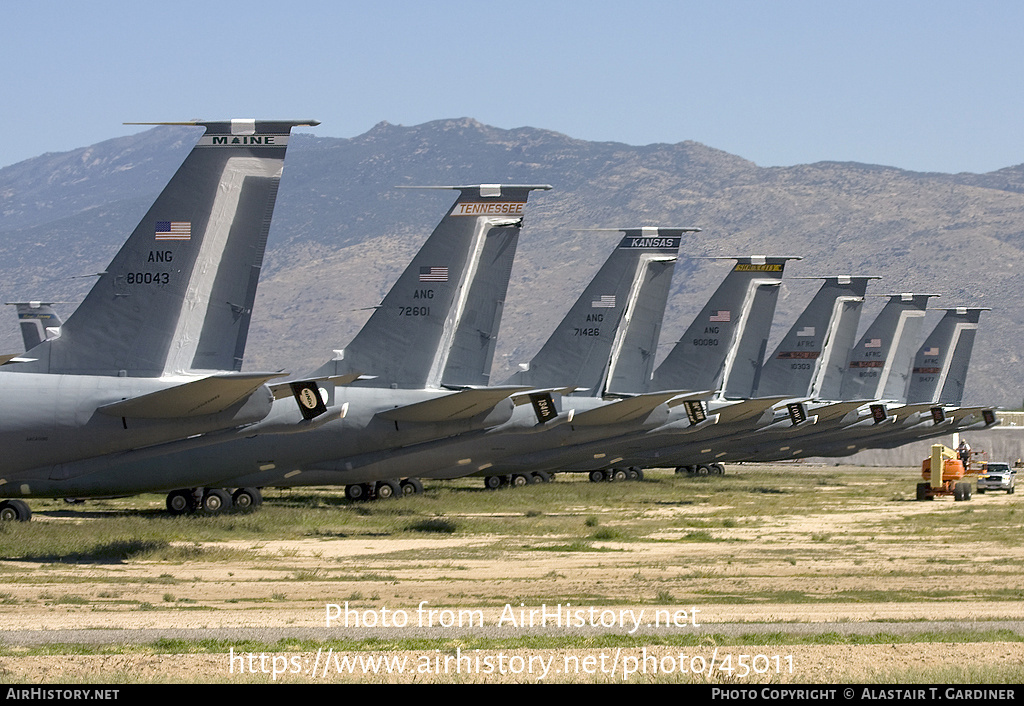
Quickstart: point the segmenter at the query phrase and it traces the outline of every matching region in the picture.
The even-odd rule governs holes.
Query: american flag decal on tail
[[[421,282],[448,282],[448,267],[434,267],[420,267],[419,280]]]
[[[191,234],[191,222],[157,221],[155,227],[155,240],[190,240]]]

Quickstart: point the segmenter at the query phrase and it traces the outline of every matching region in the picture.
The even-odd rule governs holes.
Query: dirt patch
[[[500,521],[507,531],[436,536],[356,536],[199,542],[199,546],[236,558],[175,561],[137,559],[118,563],[0,562],[7,654],[0,658],[0,674],[10,682],[117,681],[200,681],[537,681],[537,673],[511,667],[552,660],[562,668],[543,677],[547,681],[629,681],[836,682],[894,681],[911,672],[938,681],[954,679],[962,665],[987,665],[981,681],[1020,680],[1024,643],[992,637],[998,629],[1020,634],[1024,618],[1024,574],[1018,544],[995,538],[959,542],[944,523],[976,522],[984,509],[1013,510],[1017,496],[987,496],[966,516],[963,504],[895,502],[885,492],[868,499],[847,488],[824,487],[828,496],[848,494],[834,509],[820,506],[803,514],[791,507],[770,515],[737,515],[738,503],[689,500],[680,505],[598,506],[574,501],[537,519],[495,503],[494,512],[465,511],[458,521]],[[804,644],[743,644],[743,636],[764,633],[800,634],[807,630],[848,636],[958,631],[956,644]],[[356,657],[405,658],[409,665],[437,657],[458,659],[459,640],[491,639],[486,648],[472,647],[470,658],[505,658],[507,671],[485,673],[478,662],[461,673],[430,665],[398,673],[344,672]],[[298,639],[327,644],[372,637],[392,642],[396,647],[331,654],[350,661],[313,676],[317,650],[274,652],[278,639]],[[568,608],[594,614],[643,615],[641,626],[625,621],[608,625],[520,625],[507,614]],[[575,638],[600,633],[636,638],[625,647],[532,649],[494,646],[529,635]],[[79,642],[106,645],[139,642],[138,647],[110,647],[116,654],[27,655],[34,644]],[[757,671],[695,675],[682,667],[682,653],[721,665],[728,655],[733,669],[757,656]],[[524,533],[516,523],[558,521],[568,515],[585,534]],[[153,646],[158,640],[224,640],[212,655]],[[332,605],[349,608],[365,620],[357,630],[326,622]],[[408,638],[444,639],[444,649],[408,650],[398,642]],[[444,624],[461,610],[479,616],[483,626]],[[697,647],[667,646],[664,636],[698,636]],[[265,658],[259,665],[230,662],[234,651]],[[685,617],[672,627],[652,623],[656,614]],[[637,671],[647,657],[666,667],[659,673]],[[627,532],[627,538],[598,539],[600,529]],[[403,611],[405,624],[383,620]],[[638,667],[630,676],[626,667],[635,657]],[[554,486],[527,492],[564,492]],[[990,634],[974,643],[971,634]]]

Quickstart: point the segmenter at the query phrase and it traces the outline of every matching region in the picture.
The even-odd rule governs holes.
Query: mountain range
[[[882,306],[884,293],[935,292],[932,307],[985,306],[964,402],[1018,408],[1024,398],[1024,313],[1019,272],[1024,264],[1024,163],[986,174],[917,173],[887,166],[834,162],[768,168],[696,142],[634,146],[610,142],[588,142],[536,128],[498,129],[464,117],[408,127],[383,122],[351,139],[293,134],[276,209],[247,347],[245,369],[307,372],[344,345],[378,303],[455,197],[448,191],[397,190],[395,186],[491,183],[552,184],[555,189],[531,195],[505,310],[492,379],[501,383],[518,363],[528,361],[618,241],[616,233],[594,229],[645,225],[698,226],[703,230],[684,239],[663,329],[659,358],[669,350],[728,270],[730,264],[713,258],[753,254],[802,256],[787,268],[770,351],[818,287],[811,277],[849,273],[881,276],[869,289],[862,330]],[[199,136],[198,128],[164,126],[68,152],[49,153],[0,169],[0,287],[5,301],[42,300],[63,302],[56,309],[67,316],[142,216]],[[6,324],[0,318],[0,350],[15,352],[21,347],[12,309]],[[926,330],[940,317],[932,312]]]

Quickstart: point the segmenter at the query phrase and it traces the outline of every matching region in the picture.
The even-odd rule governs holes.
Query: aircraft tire
[[[634,467],[630,467],[626,472],[627,476],[627,480],[632,481],[638,481],[640,478],[639,470]]]
[[[203,496],[201,506],[204,513],[210,515],[217,515],[228,511],[232,506],[232,498],[225,490],[218,488],[213,488],[206,491]]]
[[[511,485],[515,487],[522,487],[531,484],[531,480],[532,476],[529,476],[521,474],[514,474],[511,479]]]
[[[725,468],[723,464],[715,462],[709,465],[709,468],[712,473],[718,475],[725,475]]]
[[[502,480],[501,476],[486,476],[484,480],[484,484],[486,489],[492,490],[496,490],[502,486]]]
[[[345,494],[346,498],[352,501],[362,501],[367,499],[369,495],[369,486],[366,484],[358,483],[345,486]]]
[[[614,482],[623,482],[627,480],[628,476],[627,472],[622,469],[614,469],[610,471],[611,475],[611,480]]]
[[[423,485],[417,478],[408,478],[401,481],[400,485],[403,496],[409,496],[423,494]]]
[[[262,505],[262,496],[258,488],[248,487],[236,489],[232,496],[232,505],[235,509],[243,511],[254,510]]]
[[[699,465],[696,469],[696,474],[700,476],[708,476],[710,471],[707,465]]]
[[[590,482],[601,482],[605,480],[604,472],[600,470],[594,470],[589,473],[589,478]]]
[[[403,492],[398,482],[394,480],[382,480],[377,483],[376,490],[376,499],[390,499],[403,496]]]
[[[196,503],[192,489],[181,489],[173,491],[167,495],[166,504],[167,510],[171,515],[178,516],[194,512],[196,508]]]
[[[0,522],[16,521],[23,522],[28,522],[31,518],[31,511],[28,505],[23,501],[19,499],[11,499],[0,502]]]
[[[551,475],[544,471],[537,471],[533,472],[533,476],[538,482],[543,483],[550,483],[552,479]]]
[[[916,500],[923,501],[928,499],[928,491],[929,483],[918,483],[916,487]]]

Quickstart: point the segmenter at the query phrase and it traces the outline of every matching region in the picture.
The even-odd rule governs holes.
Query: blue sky
[[[8,139],[0,143],[0,167],[46,152],[69,150],[137,130],[121,122],[243,117],[319,119],[318,136],[354,137],[381,121],[409,125],[445,118],[470,117],[501,128],[529,126],[558,131],[579,139],[644,144],[694,140],[768,166],[835,160],[885,164],[918,171],[985,172],[1024,162],[1024,2],[815,1],[624,2],[536,0],[496,3],[451,1],[303,2],[77,2],[0,0],[0,112]]]

